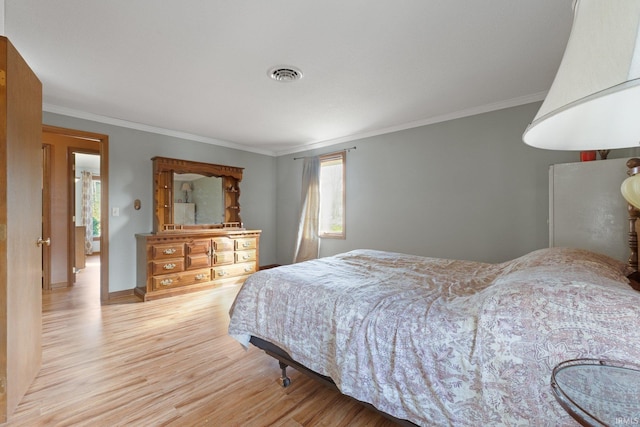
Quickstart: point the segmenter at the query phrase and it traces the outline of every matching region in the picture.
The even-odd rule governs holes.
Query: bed
[[[257,272],[244,283],[231,309],[229,333],[244,346],[256,345],[281,362],[283,385],[287,385],[286,366],[293,366],[339,389],[341,393],[372,406],[401,424],[470,426],[489,425],[575,425],[573,420],[556,401],[549,385],[552,369],[563,360],[582,358],[634,361],[640,360],[640,294],[632,288],[628,277],[635,271],[626,264],[597,253],[572,248],[548,248],[499,264],[431,258],[373,250],[360,250]]]

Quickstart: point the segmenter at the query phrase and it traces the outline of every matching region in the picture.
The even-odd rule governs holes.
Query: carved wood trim
[[[224,223],[221,227],[225,224],[237,223],[242,229],[242,221],[240,215],[240,205],[239,201],[240,195],[239,183],[242,179],[244,168],[231,166],[162,157],[152,157],[153,165],[153,180],[154,188],[153,211],[153,232],[166,232],[167,228],[172,229],[173,220],[173,177],[174,173],[180,174],[191,173],[210,177],[214,176],[223,178],[223,187],[225,208],[224,217]],[[203,224],[202,229],[217,228]],[[195,226],[190,226],[189,229],[199,229]]]
[[[170,171],[181,174],[184,173],[193,173],[208,176],[229,176],[241,182],[244,168],[224,165],[213,164],[184,160],[161,157],[153,157],[154,165],[155,171]]]

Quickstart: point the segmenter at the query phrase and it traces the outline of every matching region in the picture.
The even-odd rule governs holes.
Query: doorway
[[[73,286],[76,280],[76,275],[81,269],[76,258],[81,253],[75,249],[85,245],[87,233],[82,233],[77,227],[85,224],[76,219],[76,177],[81,177],[80,171],[74,170],[78,159],[81,164],[87,159],[93,160],[90,173],[92,182],[94,176],[99,177],[98,222],[99,236],[93,236],[94,227],[92,222],[90,226],[92,232],[91,243],[91,251],[99,255],[91,260],[99,260],[100,302],[104,303],[109,300],[108,270],[108,136],[88,132],[44,125],[43,130],[43,146],[48,148],[51,159],[48,174],[45,178],[48,182],[50,203],[48,212],[43,215],[43,228],[49,226],[51,242],[48,258],[42,263],[49,266],[48,270],[43,268],[43,290]]]
[[[71,228],[73,232],[73,238],[69,239],[69,243],[74,247],[70,249],[73,262],[72,272],[73,278],[73,285],[77,283],[79,274],[86,273],[89,265],[89,271],[94,271],[99,263],[99,256],[101,244],[101,190],[100,157],[98,153],[82,151],[71,151],[69,154],[73,187],[70,198],[72,213],[72,221]],[[99,276],[89,275],[96,278],[94,285],[99,289]],[[89,285],[87,278],[88,274],[84,274],[83,282]]]

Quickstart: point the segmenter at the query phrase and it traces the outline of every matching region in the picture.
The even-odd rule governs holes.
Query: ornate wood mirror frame
[[[242,179],[243,168],[160,157],[153,157],[153,171],[154,189],[153,210],[154,214],[153,223],[153,231],[157,233],[168,232],[201,230],[225,228],[242,228],[239,199],[240,193],[239,184]],[[183,225],[174,224],[174,191],[180,191],[180,189],[174,189],[174,174],[197,174],[209,177],[220,177],[222,181],[222,189],[224,196],[224,222],[217,224],[205,224]]]

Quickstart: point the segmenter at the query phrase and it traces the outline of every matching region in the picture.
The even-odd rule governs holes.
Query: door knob
[[[51,240],[52,239],[48,238],[45,240],[41,239],[43,238],[38,238],[37,242],[37,246],[42,246],[43,244],[47,244],[45,245],[50,246]]]

